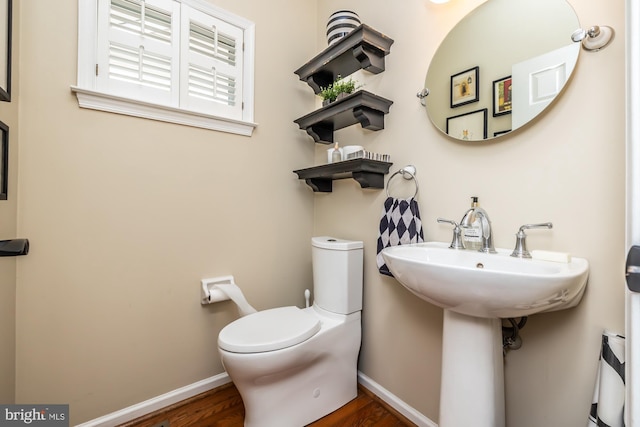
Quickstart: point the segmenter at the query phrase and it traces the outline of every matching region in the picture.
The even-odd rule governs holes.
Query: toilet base
[[[360,311],[347,316],[342,316],[341,321],[325,318],[321,329],[315,336],[300,344],[279,350],[262,353],[245,354],[233,353],[220,349],[221,359],[229,375],[242,397],[245,409],[245,427],[301,427],[321,418],[338,409],[357,397],[357,362],[361,339]]]
[[[306,381],[302,383],[292,384],[286,393],[272,393],[270,387],[262,388],[256,384],[249,392],[244,394],[240,393],[245,403],[245,427],[299,427],[307,425],[325,416],[338,409],[357,397],[357,374],[344,372],[327,374],[319,369],[305,374]]]

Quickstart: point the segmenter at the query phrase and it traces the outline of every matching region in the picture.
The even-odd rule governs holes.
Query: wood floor
[[[244,408],[241,398],[234,385],[230,383],[160,410],[119,426],[120,427],[183,427],[187,426],[226,427],[243,427]],[[338,410],[309,425],[309,427],[347,427],[364,426],[387,427],[414,427],[415,425],[406,419],[389,406],[363,387],[359,385],[357,398],[353,400]]]

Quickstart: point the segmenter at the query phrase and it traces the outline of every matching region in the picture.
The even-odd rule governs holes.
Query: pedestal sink
[[[442,378],[439,427],[505,427],[503,360],[501,318],[520,317],[542,312],[565,309],[578,305],[586,286],[589,269],[587,260],[574,257],[567,263],[515,258],[510,256],[511,251],[498,249],[496,255],[473,251],[449,249],[448,244],[440,242],[423,243],[388,247],[381,252],[390,271],[401,284],[417,296],[444,309]]]

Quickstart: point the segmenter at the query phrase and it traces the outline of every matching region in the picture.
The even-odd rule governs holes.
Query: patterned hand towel
[[[602,336],[602,344],[591,409],[589,414],[588,427],[604,426],[611,427],[624,427],[625,397],[625,337],[605,330]]]
[[[380,273],[393,277],[385,263],[381,253],[385,247],[413,243],[419,243],[424,241],[421,220],[417,201],[413,198],[405,199],[398,199],[391,197],[387,197],[383,206],[379,229],[379,236],[377,242],[377,265]]]

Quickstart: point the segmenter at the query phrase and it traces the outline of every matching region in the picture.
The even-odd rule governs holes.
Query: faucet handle
[[[451,249],[465,249],[463,242],[462,243],[461,229],[459,224],[452,220],[441,218],[437,218],[437,223],[448,223],[454,226],[453,230],[453,234],[452,241],[449,247]]]
[[[525,229],[542,228],[546,228],[551,229],[553,226],[551,222],[545,222],[547,223],[531,224],[526,224],[521,226],[516,236],[516,244],[511,256],[521,258],[531,258],[531,254],[526,247],[526,235],[524,231]]]

